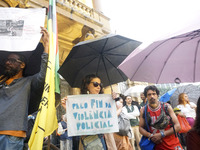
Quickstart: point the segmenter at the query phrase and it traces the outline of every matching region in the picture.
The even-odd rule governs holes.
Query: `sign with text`
[[[66,103],[68,132],[68,136],[89,135],[91,135],[103,133],[108,133],[117,132],[119,131],[118,126],[118,120],[116,112],[116,107],[115,102],[112,98],[110,94],[85,94],[81,95],[78,95],[68,96],[68,99]]]
[[[44,26],[46,9],[44,8],[30,8],[26,9],[22,8],[4,7],[0,7],[0,50],[11,51],[30,51],[35,50],[39,42],[42,35],[40,32],[41,30],[40,26]]]

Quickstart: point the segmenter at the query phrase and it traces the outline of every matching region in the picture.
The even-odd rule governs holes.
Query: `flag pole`
[[[50,134],[48,137],[48,146],[47,150],[50,150]]]

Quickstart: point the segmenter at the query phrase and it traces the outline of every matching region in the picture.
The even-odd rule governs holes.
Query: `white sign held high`
[[[68,96],[68,99],[66,103],[67,113],[68,136],[89,135],[91,135],[103,133],[108,133],[117,132],[119,131],[118,126],[118,120],[116,112],[116,107],[115,102],[109,94],[87,94],[85,95],[78,95]]]
[[[22,51],[30,51],[35,50],[40,40],[42,34],[39,32],[41,31],[40,26],[44,26],[46,9],[44,8],[30,8],[26,9],[20,8],[9,8],[1,7],[0,10],[0,50],[11,51],[17,51],[15,52]]]

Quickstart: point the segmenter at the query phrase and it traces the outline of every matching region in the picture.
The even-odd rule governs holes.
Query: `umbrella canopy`
[[[142,43],[119,35],[115,35],[109,34],[109,35],[99,38],[78,43],[78,44],[73,47],[70,53],[58,71],[61,76],[69,83],[71,87],[80,87],[82,78],[89,74],[94,74],[98,75],[101,79],[104,86],[106,86],[127,80],[127,76],[120,70],[117,68],[120,63],[137,47]]]
[[[186,93],[188,96],[190,102],[195,102],[193,103],[197,104],[197,101],[200,96],[200,87],[196,85],[189,84],[187,85],[181,86],[177,88],[175,92],[174,92],[170,98],[170,102],[173,108],[177,106],[178,104],[178,98],[179,94],[184,93]]]
[[[200,40],[200,30],[196,30],[191,32],[180,35],[170,38],[152,43],[146,48],[140,51],[138,50],[133,51],[130,56],[119,65],[119,68],[133,81],[140,81],[152,83],[165,83],[196,82],[200,82],[200,68],[199,70],[200,62],[200,46],[199,42]]]
[[[124,93],[125,96],[129,95],[137,97],[140,96],[141,91],[142,92],[144,92],[144,88],[147,86],[144,85],[135,85],[137,86],[133,86],[127,89]]]
[[[44,49],[43,44],[41,43],[39,43],[36,48],[36,49],[32,51],[28,51],[18,52],[17,53],[21,54],[26,57],[27,61],[27,63],[26,67],[24,71],[24,75],[27,76],[28,76],[38,73],[40,69],[41,59],[41,54],[43,53]],[[2,75],[4,68],[4,61],[10,53],[13,53],[9,51],[0,51],[0,75]],[[13,52],[15,52],[14,50]]]
[[[176,88],[175,88],[171,90],[162,95],[159,100],[162,102],[167,102],[171,99],[170,98],[172,95],[176,90]]]

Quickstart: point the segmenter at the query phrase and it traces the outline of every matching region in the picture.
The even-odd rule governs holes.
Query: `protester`
[[[124,135],[124,136],[117,134],[119,133],[114,133],[114,137],[117,149],[118,150],[133,150],[133,149],[130,142],[129,141],[129,137]],[[118,116],[122,113],[123,103],[123,99],[121,97],[117,97],[116,99],[115,97],[116,102],[117,112],[117,116]]]
[[[130,119],[131,126],[133,134],[131,140],[130,139],[131,143],[131,144],[133,148],[133,150],[135,150],[135,140],[137,145],[137,150],[140,150],[139,144],[140,140],[140,136],[141,138],[139,131],[139,120],[138,118],[140,114],[138,107],[136,105],[132,104],[132,100],[133,101],[131,96],[129,94],[127,97],[126,95],[125,102],[126,100],[126,105],[122,108],[122,112],[129,118],[127,119]]]
[[[17,53],[11,53],[5,61],[5,69],[3,74],[0,78],[0,107],[1,105],[0,112],[0,149],[13,150],[22,150],[23,148],[24,139],[26,135],[28,120],[28,105],[29,103],[31,90],[35,90],[39,88],[44,85],[46,71],[48,59],[49,37],[47,30],[43,27],[41,27],[42,38],[44,47],[44,53],[42,54],[41,65],[41,69],[39,73],[32,76],[24,77],[23,72],[26,66],[26,59],[21,55]],[[9,142],[11,138],[13,142]]]
[[[103,88],[100,77],[97,76],[93,74],[89,74],[91,75],[87,75],[82,81],[81,88],[81,94],[103,94]],[[96,144],[95,141],[92,141],[90,147],[90,148],[95,149],[97,149],[99,146],[103,148],[100,148],[104,150],[108,149],[106,147],[105,141],[103,135],[104,134],[98,134],[99,138],[101,138],[101,144],[99,145],[94,145]],[[90,137],[90,139],[93,139],[94,136],[94,138],[97,136],[93,135],[85,136],[84,135],[80,137],[79,143],[77,143],[75,144],[79,145],[79,150],[85,149],[84,150],[90,149],[88,147],[84,146],[83,147],[84,140],[86,137]],[[64,109],[65,108],[66,110],[66,103],[67,97],[63,97],[65,98],[61,99],[61,103]],[[75,142],[74,139],[73,137],[73,142]]]
[[[142,135],[147,137],[152,141],[156,144],[155,145],[154,149],[157,150],[165,149],[170,150],[182,150],[182,147],[178,139],[175,135],[176,132],[179,132],[180,128],[180,126],[177,118],[172,108],[169,104],[165,103],[161,103],[158,98],[159,94],[159,91],[156,86],[147,86],[144,90],[144,94],[148,101],[147,105],[141,109],[140,114],[139,130]],[[146,109],[147,107],[147,114],[146,116],[148,124],[150,128],[150,132],[147,132],[145,128],[146,126],[145,119],[144,109]],[[169,119],[171,116],[171,123]]]
[[[137,97],[134,97],[132,100],[132,105],[133,105],[137,106],[140,111],[140,109],[141,108],[138,102],[136,101]]]
[[[140,94],[140,98],[142,99],[142,103],[140,103],[140,108],[144,107],[146,105],[147,101],[146,97],[145,97],[143,92],[141,93]]]
[[[187,120],[191,127],[194,125],[194,121],[196,116],[196,111],[195,113],[196,108],[196,104],[193,104],[195,103],[189,101],[188,95],[186,93],[183,93],[179,94],[177,109],[178,107],[185,116]]]
[[[186,142],[187,150],[199,150],[200,148],[200,96],[197,103],[196,116],[195,122],[193,127],[187,134],[186,138]]]
[[[66,115],[62,115],[62,119],[58,124],[58,128],[57,133],[60,137],[60,150],[73,150],[72,145],[72,137],[70,137],[68,136],[67,127],[67,120]]]

